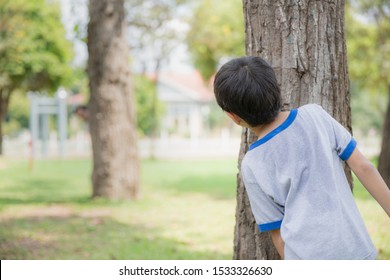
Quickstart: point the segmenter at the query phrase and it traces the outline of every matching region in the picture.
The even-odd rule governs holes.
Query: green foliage
[[[384,34],[390,34],[390,14],[388,20],[384,17],[374,21],[370,20],[367,14],[353,6],[348,5],[346,16],[346,29],[348,56],[349,70],[350,78],[360,89],[364,89],[373,93],[382,93],[387,91],[387,86],[390,82],[390,37]],[[365,21],[359,20],[359,17],[366,16]],[[371,0],[371,8],[375,8]],[[359,2],[361,5],[364,1]],[[390,10],[390,3],[388,7]],[[369,7],[365,6],[367,10]]]
[[[201,73],[204,79],[209,79],[214,73],[219,60],[223,57],[237,56],[244,55],[245,49],[245,37],[242,7],[242,1],[238,0],[232,0],[228,1],[222,0],[201,0],[190,23],[190,30],[187,36],[187,42],[196,67]]]
[[[53,2],[48,3],[44,0],[0,0],[0,88],[7,88],[11,90],[22,87],[29,90],[35,90],[46,89],[50,91],[56,90],[58,86],[66,84],[71,72],[70,68],[68,64],[72,56],[72,49],[70,44],[65,38],[65,31],[60,20],[60,12],[59,5]]]
[[[346,31],[348,55],[349,74],[352,81],[360,88],[373,89],[373,85],[378,81],[378,65],[375,61],[377,56],[374,44],[376,37],[375,35],[376,31],[374,26],[366,24],[354,19],[354,18],[350,11],[346,16]]]
[[[60,11],[59,2],[55,1],[36,0],[32,1],[28,0],[0,0],[0,122],[3,122],[6,115],[11,97],[15,90],[20,90],[24,92],[32,91],[45,90],[50,93],[55,91],[60,85],[67,86],[71,75],[71,70],[69,65],[72,55],[72,46],[65,38],[65,31],[60,20]],[[7,123],[6,130],[18,130],[17,120],[13,119]],[[2,138],[3,132],[0,128],[0,153],[2,153]]]
[[[373,94],[368,91],[362,90],[352,82],[350,91],[352,96],[351,100],[352,118],[352,124],[353,128],[358,128],[362,133],[367,133],[371,130],[377,131],[377,132],[381,131],[383,123],[384,115],[386,108],[386,96],[384,95]]]
[[[14,95],[10,102],[8,111],[3,128],[3,132],[5,135],[9,135],[18,133],[21,129],[28,129],[29,125],[29,107],[30,103],[26,95],[21,92],[17,91]]]
[[[142,75],[133,75],[134,87],[134,92],[136,100],[137,112],[137,125],[139,134],[149,136],[157,130],[159,126],[161,117],[163,112],[163,108],[162,104],[158,101],[157,96],[156,86],[154,82],[146,76]]]
[[[388,86],[390,83],[390,37],[384,34],[390,34],[390,22],[385,14],[380,14],[379,10],[384,8],[385,4],[383,1],[369,1],[361,0],[352,2],[347,6],[346,13],[346,39],[348,54],[349,75],[351,82],[352,107],[353,123],[354,126],[366,132],[370,129],[380,131],[382,126],[384,116]],[[387,11],[390,8],[389,3],[388,6]]]
[[[88,101],[90,96],[89,80],[86,71],[83,67],[75,67],[73,69],[69,85],[69,89],[73,94],[77,94],[80,93],[85,101]]]

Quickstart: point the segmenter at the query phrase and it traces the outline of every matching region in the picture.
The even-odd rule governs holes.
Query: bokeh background
[[[212,90],[212,78],[218,66],[231,58],[245,54],[245,37],[241,0],[126,0],[125,4],[131,74],[137,113],[137,132],[141,171],[140,178],[140,193],[138,199],[130,201],[118,199],[91,198],[92,147],[87,114],[90,92],[86,70],[88,58],[87,44],[88,0],[0,0],[0,90],[1,96],[0,215],[0,259],[232,259],[235,216],[236,179],[241,129],[233,125],[215,103]],[[345,15],[352,114],[353,132],[363,153],[377,165],[390,89],[390,4],[386,1],[347,0]],[[382,259],[390,259],[390,225],[388,217],[361,185],[355,180],[354,195],[364,220]],[[48,110],[46,115],[35,118],[36,110]],[[38,99],[45,104],[40,107],[33,102]],[[62,112],[56,107],[61,101],[64,107]]]

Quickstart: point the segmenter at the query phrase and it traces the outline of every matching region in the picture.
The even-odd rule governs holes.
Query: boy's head
[[[259,57],[246,56],[246,57],[237,58],[230,61],[223,65],[216,75],[214,82],[214,91],[218,105],[226,112],[231,113],[239,117],[252,127],[254,127],[272,122],[278,114],[281,104],[281,96],[279,87],[273,70],[269,64]]]

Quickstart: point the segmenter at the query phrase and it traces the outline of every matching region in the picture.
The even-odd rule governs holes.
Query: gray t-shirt
[[[288,118],[278,127],[262,138],[253,143],[243,160],[241,170],[244,182],[250,201],[253,214],[261,232],[280,228],[282,238],[285,243],[285,259],[374,259],[377,254],[376,250],[369,236],[358,210],[344,172],[344,162],[350,157],[356,146],[356,142],[349,132],[318,105],[310,104],[290,111]]]

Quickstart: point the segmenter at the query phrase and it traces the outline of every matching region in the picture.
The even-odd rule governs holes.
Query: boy
[[[242,162],[241,171],[254,216],[261,232],[270,231],[274,244],[282,259],[375,259],[377,253],[360,216],[344,173],[343,162],[346,162],[362,183],[378,202],[390,217],[390,191],[376,169],[372,165],[360,152],[356,146],[356,142],[347,130],[329,115],[319,105],[311,104],[289,111],[280,111],[281,103],[281,93],[273,70],[263,59],[256,57],[243,57],[234,59],[222,66],[216,75],[214,83],[214,92],[218,104],[236,124],[250,129],[259,138],[250,147]]]

